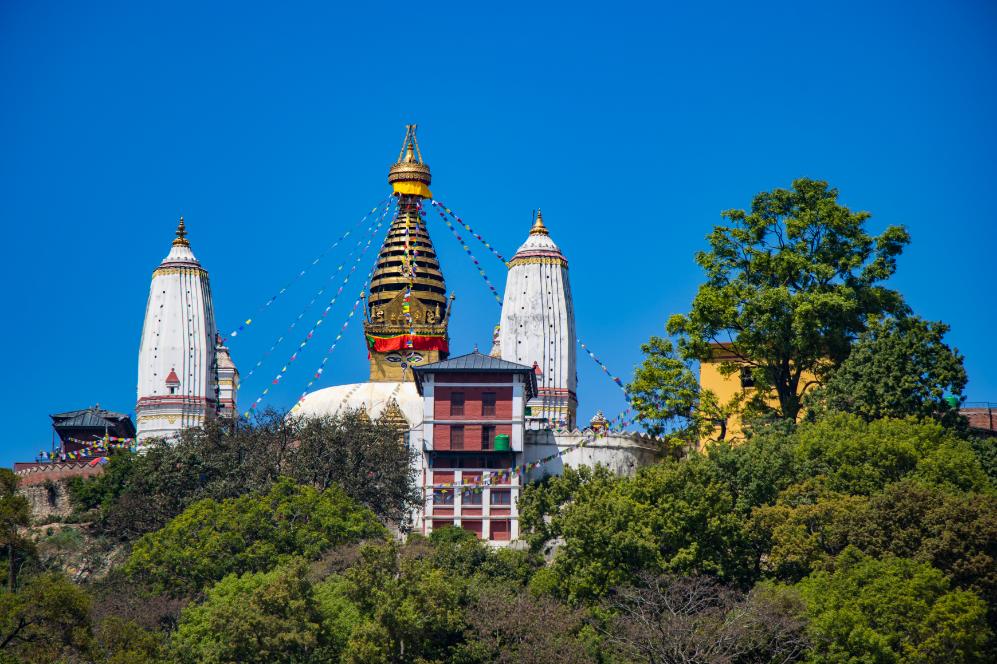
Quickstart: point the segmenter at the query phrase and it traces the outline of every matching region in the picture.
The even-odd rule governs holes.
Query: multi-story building
[[[415,529],[428,535],[436,528],[455,526],[474,532],[483,540],[502,542],[519,537],[517,501],[522,484],[522,474],[508,470],[522,465],[525,434],[525,404],[537,394],[536,375],[530,367],[475,352],[414,368],[416,386],[423,399],[423,414],[421,426],[413,430],[410,442],[422,449],[419,480],[424,496],[423,508],[416,518]]]

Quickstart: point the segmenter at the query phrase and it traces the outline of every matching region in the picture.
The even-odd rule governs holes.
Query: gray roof
[[[104,410],[95,406],[90,408],[50,415],[54,426],[57,430],[65,428],[107,428],[114,429],[119,427],[134,432],[134,426],[129,416],[125,414]]]
[[[416,367],[414,369],[421,372],[432,372],[456,370],[472,371],[532,372],[532,368],[528,366],[519,364],[474,351],[470,353],[429,364]]]
[[[497,358],[474,351],[474,352],[425,365],[413,367],[413,371],[420,394],[422,385],[422,375],[427,373],[450,372],[504,373],[522,373],[528,376],[528,383],[533,394],[537,394],[536,377],[532,367]]]

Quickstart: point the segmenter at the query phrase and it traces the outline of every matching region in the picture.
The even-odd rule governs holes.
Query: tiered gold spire
[[[189,241],[186,238],[186,231],[183,217],[181,215],[176,232],[176,239],[173,240],[172,245],[177,246],[190,247]]]
[[[397,212],[380,251],[370,285],[369,316],[365,323],[371,360],[371,380],[401,380],[412,377],[406,369],[413,364],[426,363],[446,358],[448,345],[447,322],[449,311],[444,278],[430,236],[421,215],[422,200],[431,196],[428,186],[431,182],[430,168],[423,161],[415,134],[416,125],[407,125],[399,161],[391,167],[388,178],[398,199]]]

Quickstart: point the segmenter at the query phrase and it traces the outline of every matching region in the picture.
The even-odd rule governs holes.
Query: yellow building
[[[730,406],[736,397],[743,396],[742,405],[755,395],[756,390],[749,367],[743,366],[726,376],[722,369],[725,364],[741,364],[739,358],[731,349],[730,344],[712,343],[711,359],[700,362],[699,384],[702,390],[711,390],[716,397],[718,404],[722,407]],[[744,439],[741,417],[736,412],[728,417],[724,439],[734,442]],[[814,375],[808,372],[803,372],[800,382],[801,386],[817,384]],[[700,447],[711,440],[719,439],[721,427],[717,427],[709,438],[700,441]],[[778,406],[778,399],[774,391],[765,399],[766,403],[774,407]]]

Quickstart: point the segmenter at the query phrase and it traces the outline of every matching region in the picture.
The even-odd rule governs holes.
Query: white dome
[[[369,416],[374,419],[380,417],[391,400],[395,400],[411,428],[421,425],[423,418],[423,400],[413,382],[372,382],[340,385],[321,389],[306,395],[293,413],[299,416],[334,416],[343,411],[364,408]]]

